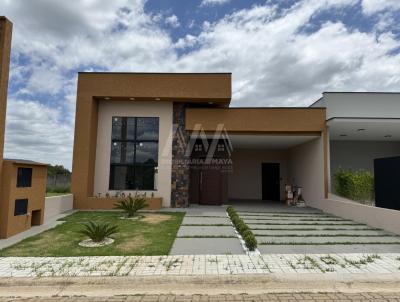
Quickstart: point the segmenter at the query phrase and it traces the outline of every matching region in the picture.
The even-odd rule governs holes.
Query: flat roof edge
[[[324,91],[323,94],[335,94],[333,93],[342,94],[400,94],[400,92],[394,92],[372,91],[360,92],[342,91]]]
[[[230,72],[206,72],[202,73],[202,72],[197,73],[195,72],[186,72],[188,73],[180,72],[106,72],[96,71],[92,72],[84,71],[78,71],[78,74],[132,74],[157,75],[207,75],[232,75],[232,73]]]

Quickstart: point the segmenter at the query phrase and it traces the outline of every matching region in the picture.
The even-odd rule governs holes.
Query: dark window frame
[[[159,117],[147,117],[139,116],[135,117],[121,116],[113,116],[112,121],[116,118],[126,119],[125,125],[128,126],[128,119],[134,119],[134,138],[127,139],[127,135],[124,139],[120,138],[113,138],[113,132],[112,130],[111,144],[110,163],[109,186],[109,190],[135,190],[154,191],[158,190],[153,185],[152,189],[144,189],[140,187],[136,185],[137,181],[136,177],[137,173],[136,174],[137,167],[143,168],[146,167],[153,167],[156,171],[158,168],[159,142],[159,134],[160,128]],[[112,171],[113,167],[129,167],[133,168],[133,182],[134,186],[133,188],[115,189],[112,180]],[[112,163],[112,149],[114,143],[132,143],[133,147],[133,162],[129,163]],[[137,149],[137,144],[142,143],[157,143],[157,160],[154,164],[150,164],[138,163],[136,159]],[[142,139],[138,138],[138,119],[153,119],[157,120],[157,126],[158,130],[157,135],[157,139]],[[142,186],[143,188],[143,177],[142,179]],[[123,124],[121,128],[125,127]],[[111,124],[113,131],[113,123],[112,126]],[[154,179],[153,182],[154,185]]]
[[[29,200],[26,198],[22,198],[24,199],[16,199],[14,205],[14,216],[18,216],[27,215],[28,213],[28,206]]]
[[[19,188],[25,188],[32,187],[32,182],[33,168],[25,167],[18,167],[17,170],[17,182],[16,187]],[[23,173],[25,172],[28,172],[28,174]]]

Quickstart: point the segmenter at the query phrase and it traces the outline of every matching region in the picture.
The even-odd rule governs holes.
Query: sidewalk
[[[232,295],[184,295],[144,295],[124,296],[100,297],[93,298],[91,297],[60,297],[62,296],[41,298],[37,297],[24,299],[23,301],[31,302],[35,301],[52,302],[86,302],[90,301],[95,302],[177,302],[217,302],[221,301],[226,302],[245,302],[290,301],[294,302],[335,301],[370,301],[391,302],[400,300],[400,293],[277,293],[271,294],[250,295],[246,294]],[[8,302],[21,301],[20,299],[0,298],[0,302]]]
[[[0,258],[0,277],[84,277],[107,276],[161,276],[165,275],[188,276],[197,276],[208,275],[212,276],[227,275],[246,275],[257,274],[261,275],[292,274],[302,275],[313,274],[323,275],[336,274],[346,275],[351,274],[365,274],[369,273],[382,274],[400,274],[400,254],[355,254],[283,254],[259,255],[194,255],[172,256],[116,256],[94,257],[8,257]]]

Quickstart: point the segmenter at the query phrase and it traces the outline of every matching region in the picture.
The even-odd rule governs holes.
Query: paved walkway
[[[14,298],[0,298],[0,302],[32,301],[61,302],[87,302],[91,301],[96,302],[200,302],[252,302],[275,301],[302,301],[306,302],[331,301],[378,301],[389,302],[400,301],[400,293],[371,292],[359,293],[339,293],[273,293],[253,295],[244,294],[232,295],[170,295],[139,295],[127,296],[121,295],[110,297],[85,297],[79,296],[68,297],[62,296],[52,297]]]
[[[250,202],[232,203],[239,215],[247,224],[251,228],[257,239],[260,253],[294,254],[351,253],[400,253],[400,236],[356,222],[327,214],[312,208],[306,208],[288,207],[282,203],[266,202]],[[198,206],[194,205],[186,209],[186,214],[170,253],[172,255],[244,254],[246,253],[225,211],[226,206]]]
[[[194,205],[186,209],[186,214],[169,255],[207,255],[236,254],[244,254],[245,252],[226,213],[226,206],[198,206]]]

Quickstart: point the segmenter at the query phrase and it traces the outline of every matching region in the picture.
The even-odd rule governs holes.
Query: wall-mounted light
[[[135,99],[136,98],[133,97],[129,98],[129,100],[134,101]]]
[[[104,97],[104,100],[110,100],[110,97]]]
[[[213,105],[215,103],[213,102],[208,102],[209,105]]]
[[[156,101],[160,101],[160,98],[155,98]]]

